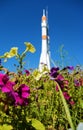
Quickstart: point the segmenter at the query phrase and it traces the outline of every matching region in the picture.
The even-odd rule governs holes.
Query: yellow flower
[[[3,53],[5,54],[1,57],[6,59],[3,60],[5,61],[3,62],[6,62],[8,58],[15,57],[13,56],[17,55],[18,48],[16,47],[12,47],[14,48],[11,48],[10,52]]]
[[[12,57],[16,55],[17,55],[18,51],[18,48],[17,47],[13,47],[13,49],[12,47],[9,53],[11,56]]]
[[[11,56],[9,52],[5,52],[7,53],[4,53],[3,57],[4,59],[5,57],[4,62],[7,62],[7,59],[10,58],[11,58]]]
[[[8,52],[4,53],[4,58],[10,58],[18,54],[17,53],[18,48],[16,47],[12,47],[14,48],[11,48],[10,52]]]
[[[5,52],[7,53],[4,53],[4,58],[11,58],[11,56],[9,52]]]
[[[24,42],[24,43],[26,46],[26,51],[29,51],[33,53],[37,50],[35,48],[31,43],[27,42]]]
[[[36,69],[37,70],[33,71],[33,75],[34,79],[39,80],[41,78],[42,74]]]

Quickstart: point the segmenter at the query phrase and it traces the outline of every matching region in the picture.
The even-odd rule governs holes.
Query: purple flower
[[[52,67],[51,70],[51,72],[54,72],[59,70],[59,67]]]
[[[54,79],[58,74],[58,72],[56,72],[60,69],[57,67],[56,68],[54,67],[52,69],[51,67],[50,77],[51,75]]]
[[[74,70],[74,67],[72,66],[68,66],[62,69],[64,70],[69,69],[70,70]]]
[[[72,66],[68,66],[66,67],[70,70],[74,70],[74,67]]]

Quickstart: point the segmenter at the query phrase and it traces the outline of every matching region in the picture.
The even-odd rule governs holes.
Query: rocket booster
[[[42,35],[42,44],[41,53],[39,67],[40,72],[41,71],[43,66],[45,65],[49,70],[50,68],[50,58],[49,54],[50,56],[49,51],[49,41],[48,37],[49,39],[48,34],[48,23],[46,14],[45,10],[43,10],[42,23],[41,21]]]

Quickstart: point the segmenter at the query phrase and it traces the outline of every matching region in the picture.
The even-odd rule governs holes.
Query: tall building
[[[50,55],[49,46],[49,42],[48,29],[48,14],[47,10],[43,10],[43,14],[41,23],[42,37],[42,43],[41,52],[39,66],[39,70],[42,71],[43,67],[46,66],[50,71]]]

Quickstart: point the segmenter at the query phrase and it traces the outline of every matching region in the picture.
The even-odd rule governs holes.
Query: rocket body
[[[43,13],[41,25],[42,33],[42,45],[40,59],[39,66],[39,70],[42,71],[43,67],[46,66],[50,71],[50,58],[49,45],[48,32],[48,27],[47,18],[45,14],[45,10],[44,9]]]

